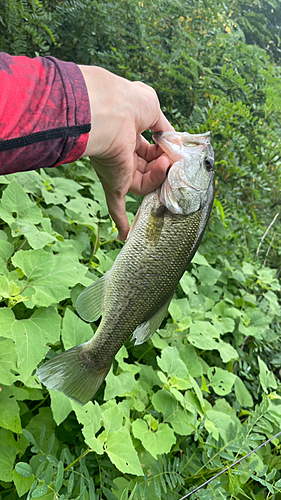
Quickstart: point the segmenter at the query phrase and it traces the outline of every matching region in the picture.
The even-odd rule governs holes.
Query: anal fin
[[[135,330],[132,337],[132,340],[135,340],[135,345],[139,345],[143,343],[149,339],[155,332],[160,326],[167,313],[168,307],[173,296],[173,294],[154,315],[145,322],[139,325]]]
[[[106,274],[95,281],[82,292],[78,297],[76,304],[76,308],[78,313],[82,319],[88,322],[92,322],[98,319],[102,313],[104,296],[106,284],[108,273],[104,273]]]

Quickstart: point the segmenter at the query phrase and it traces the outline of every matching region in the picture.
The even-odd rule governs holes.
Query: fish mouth
[[[190,134],[187,132],[182,133],[173,131],[167,132],[157,132],[153,134],[153,139],[156,144],[163,150],[172,161],[176,161],[183,157],[187,150],[198,147],[204,149],[210,142],[210,132],[202,134]]]

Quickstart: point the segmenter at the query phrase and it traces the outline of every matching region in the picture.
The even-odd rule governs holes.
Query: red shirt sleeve
[[[12,56],[0,52],[0,174],[4,174],[47,167],[51,167],[77,160],[85,151],[91,126],[90,105],[86,85],[81,71],[75,63],[60,61],[52,57],[38,57],[31,59],[24,56]]]

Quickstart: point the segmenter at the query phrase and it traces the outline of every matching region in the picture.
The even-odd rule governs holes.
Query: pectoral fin
[[[88,322],[94,321],[98,319],[102,313],[103,303],[106,284],[108,273],[104,273],[106,274],[95,281],[82,292],[79,296],[76,302],[76,308],[78,313],[82,319]]]
[[[160,326],[162,322],[166,315],[172,296],[171,296],[157,312],[147,321],[139,325],[135,330],[132,337],[132,340],[135,340],[135,345],[139,345],[143,343],[149,339],[155,332]]]

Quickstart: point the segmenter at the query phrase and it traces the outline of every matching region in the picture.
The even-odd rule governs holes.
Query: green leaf
[[[215,393],[221,396],[224,396],[230,393],[233,385],[236,379],[236,375],[232,373],[222,369],[218,367],[214,367],[209,369],[208,374],[210,381],[210,386],[214,389]]]
[[[264,361],[258,356],[259,370],[260,370],[259,379],[262,387],[265,392],[268,393],[268,388],[270,387],[274,389],[277,389],[277,382],[273,373],[268,368]]]
[[[165,390],[160,390],[152,396],[152,402],[155,409],[159,412],[163,413],[165,421],[171,423],[172,426],[175,432],[181,435],[190,435],[193,431],[194,417],[194,413],[190,412],[183,408],[172,394]],[[194,412],[195,410],[195,404],[194,406]]]
[[[20,497],[24,495],[27,491],[29,491],[35,479],[33,473],[32,475],[27,477],[23,477],[15,470],[14,469],[12,478],[17,491],[18,496]],[[17,467],[18,463],[16,466]],[[29,464],[24,464],[27,465]]]
[[[44,408],[39,408],[39,412],[35,416],[31,418],[26,428],[26,430],[30,432],[36,441],[39,445],[41,434],[42,436],[42,432],[43,426],[45,431],[43,441],[40,447],[41,451],[46,454],[48,449],[50,439],[56,428],[56,425],[52,417],[52,413],[51,408],[47,407],[42,407]],[[53,454],[58,448],[58,441],[56,437],[53,449]]]
[[[31,497],[34,498],[41,498],[45,495],[47,494],[48,490],[48,486],[45,484],[41,485],[40,485],[32,492]]]
[[[72,309],[67,308],[64,315],[62,333],[62,338],[64,345],[65,349],[67,350],[73,347],[81,344],[87,341],[93,337],[94,332],[90,324],[88,324],[83,321],[75,314],[70,310]]]
[[[104,396],[104,400],[109,400],[117,396],[121,396],[131,392],[133,389],[136,383],[134,376],[131,372],[122,372],[118,375],[116,377],[111,369],[107,376],[106,381],[106,386]]]
[[[12,231],[12,236],[16,237],[22,235],[26,237],[29,244],[33,249],[40,249],[56,240],[54,236],[47,232],[40,230],[33,224],[25,220],[19,220],[10,224]]]
[[[66,396],[63,393],[52,390],[49,390],[49,391],[51,398],[51,407],[53,415],[54,421],[55,421],[57,425],[59,425],[66,419],[69,414],[73,409],[72,407],[71,400]]]
[[[13,469],[14,463],[17,453],[17,449],[11,446],[1,446],[0,461],[0,480],[3,481],[7,482],[12,481],[13,473]]]
[[[39,309],[35,311],[33,315],[26,319],[14,322],[9,336],[14,339],[15,343],[16,351],[18,355],[18,371],[20,371],[21,380],[26,381],[38,364],[45,356],[49,349],[46,343],[54,343],[59,340],[60,332],[60,324],[61,320],[56,310],[52,308],[45,309]]]
[[[188,337],[188,341],[194,346],[199,348],[203,350],[211,350],[215,349],[219,351],[223,362],[227,362],[232,359],[238,359],[238,353],[231,345],[224,342],[219,338],[220,334],[216,328],[210,322],[204,321],[196,321],[191,324],[190,329],[190,333]]]
[[[63,483],[63,479],[64,469],[63,462],[61,461],[59,461],[58,465],[58,469],[57,474],[55,478],[54,485],[55,483],[56,492],[59,492],[61,488]]]
[[[157,362],[160,368],[170,376],[176,376],[183,379],[188,375],[188,370],[184,362],[180,359],[178,349],[175,347],[166,347],[161,354],[161,358],[157,357]]]
[[[132,423],[132,429],[134,436],[140,440],[142,444],[153,457],[157,459],[157,455],[162,455],[165,453],[169,453],[173,444],[175,444],[176,440],[175,436],[173,431],[168,424],[160,423],[156,431],[154,432],[150,429],[148,429],[146,422],[140,419],[138,419]]]
[[[5,190],[2,196],[0,203],[0,216],[6,223],[10,225],[17,220],[22,220],[34,224],[38,224],[43,220],[43,216],[41,211],[36,204],[31,201],[29,197],[25,192],[19,185],[16,180],[12,180],[8,187]]]
[[[132,443],[131,438],[128,432],[124,428],[124,431],[114,431],[108,434],[108,438],[105,444],[105,450],[113,464],[123,473],[133,474],[139,476],[143,476],[144,474],[136,451]]]
[[[0,425],[4,428],[12,431],[18,434],[22,432],[21,422],[20,415],[20,410],[17,402],[15,398],[8,395],[5,396],[4,390],[0,394]]]
[[[247,389],[243,381],[238,377],[237,377],[235,381],[234,390],[235,388],[235,394],[239,403],[242,407],[252,407],[253,405],[253,400],[251,395]]]
[[[71,402],[73,408],[76,414],[77,419],[83,426],[82,432],[84,436],[85,441],[90,448],[100,454],[104,453],[103,452],[102,444],[100,442],[95,436],[101,427],[101,411],[98,403],[93,404],[92,402],[88,402],[85,406],[82,407],[76,403]]]
[[[32,476],[32,470],[29,464],[28,464],[24,462],[18,462],[15,467],[16,472],[22,477],[24,478],[28,478]]]
[[[20,250],[12,259],[13,265],[20,268],[27,278],[26,289],[22,295],[32,295],[30,300],[25,304],[30,307],[37,306],[43,306],[47,307],[52,304],[59,302],[64,299],[70,297],[70,288],[77,284],[87,271],[86,267],[74,261],[66,256],[58,255],[54,255],[43,250],[30,250],[26,251]]]
[[[0,383],[3,383],[5,385],[10,385],[14,383],[19,378],[14,374],[18,372],[17,365],[17,356],[14,343],[11,339],[3,340],[0,339]]]
[[[196,269],[197,270],[192,272],[197,276],[197,277],[201,285],[212,286],[214,286],[218,280],[221,275],[220,271],[214,268],[205,266],[200,266],[200,267]]]

